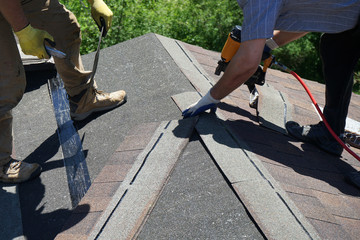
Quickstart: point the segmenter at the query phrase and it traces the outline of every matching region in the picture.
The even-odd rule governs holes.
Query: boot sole
[[[5,183],[12,184],[16,184],[26,182],[36,178],[40,175],[42,171],[42,167],[40,166],[28,177],[30,178],[23,180],[25,179],[4,179],[0,180],[0,182]]]
[[[81,121],[85,119],[92,114],[96,112],[99,112],[109,110],[120,106],[126,103],[127,101],[127,96],[125,96],[123,101],[118,103],[115,105],[113,105],[101,108],[94,109],[90,111],[80,114],[70,113],[72,120],[77,121]]]

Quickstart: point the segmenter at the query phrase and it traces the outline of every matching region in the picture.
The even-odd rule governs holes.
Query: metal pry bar
[[[47,52],[50,56],[52,56],[63,59],[66,58],[66,54],[56,49],[49,46],[45,45],[45,48]]]

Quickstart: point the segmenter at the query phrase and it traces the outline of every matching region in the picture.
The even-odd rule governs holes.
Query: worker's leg
[[[326,84],[326,104],[324,110],[324,115],[334,132],[341,138],[344,131],[352,90],[353,82],[353,70],[359,57],[359,47],[356,43],[360,40],[355,39],[353,34],[354,30],[350,30],[342,33],[334,34],[324,34],[321,39],[320,48],[320,52],[323,62],[323,68]],[[343,150],[341,146],[331,135],[325,126],[323,122],[313,125],[301,126],[295,122],[287,122],[286,127],[289,134],[303,141],[314,143],[322,149],[336,155],[341,155]]]
[[[71,96],[77,95],[85,89],[90,88],[89,83],[90,71],[85,71],[81,61],[80,52],[81,37],[80,32],[80,27],[75,16],[56,0],[32,0],[22,5],[28,19],[33,27],[45,30],[53,36],[56,44],[56,48],[63,52],[68,56],[65,59],[55,58],[56,69],[64,82],[65,88],[68,94]]]
[[[23,162],[17,161],[11,158],[12,150],[12,110],[20,101],[24,93],[26,83],[25,78],[25,74],[16,44],[12,30],[10,26],[0,13],[0,94],[0,182],[5,182],[18,183],[26,181],[39,175],[41,171],[41,167],[35,163],[31,164]]]
[[[333,130],[339,137],[343,137],[348,109],[352,92],[353,80],[353,70],[360,56],[359,35],[354,34],[358,29],[353,29],[348,31],[336,34],[323,34],[321,39],[320,48],[320,52],[323,63],[323,70],[326,83],[326,104],[324,108],[324,115]],[[341,155],[343,150],[340,144],[337,143],[325,126],[323,122],[313,125],[301,126],[295,122],[288,122],[286,125],[289,134],[303,141],[314,143],[322,149],[336,155]]]
[[[0,13],[0,91],[0,166],[2,166],[8,162],[9,162],[12,151],[12,116],[11,111],[20,101],[23,95],[25,88],[25,74],[13,34],[12,30],[10,26]]]
[[[324,115],[334,131],[338,135],[343,134],[344,132],[353,85],[353,72],[356,64],[360,56],[360,39],[353,34],[354,29],[338,34],[323,34],[321,38],[320,51],[323,64],[323,71],[326,84],[326,103],[324,109]]]
[[[82,120],[94,112],[111,109],[121,105],[126,101],[126,92],[121,90],[109,94],[96,90],[96,85],[95,81],[90,81],[91,71],[84,71],[79,51],[81,42],[80,27],[75,16],[56,0],[33,0],[23,5],[23,7],[30,22],[34,27],[48,31],[53,36],[56,43],[56,48],[66,53],[67,57],[64,59],[55,58],[56,67],[59,74],[63,80],[66,90],[69,96],[70,110],[70,114],[74,120]]]

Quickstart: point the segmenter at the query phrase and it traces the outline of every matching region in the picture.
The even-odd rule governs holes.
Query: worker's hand
[[[103,34],[104,37],[110,28],[112,21],[113,13],[109,8],[104,2],[103,0],[89,0],[89,1],[91,5],[91,11],[92,17],[95,21],[101,31],[102,22],[101,17],[104,21],[105,27]]]
[[[191,105],[185,110],[181,113],[183,114],[184,118],[195,116],[209,109],[213,110],[211,111],[216,111],[216,104],[220,102],[221,101],[214,99],[210,94],[210,90],[208,93],[197,102]]]
[[[43,58],[49,59],[50,57],[46,51],[44,45],[45,38],[51,41],[54,41],[53,37],[47,32],[43,30],[41,30],[34,28],[29,24],[28,26],[27,26],[23,29],[14,33],[17,35],[22,50],[24,54],[36,56],[41,59],[45,59]]]

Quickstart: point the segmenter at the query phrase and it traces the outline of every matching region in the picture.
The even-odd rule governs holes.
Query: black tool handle
[[[105,37],[107,33],[106,25],[105,20],[103,17],[100,17],[100,21],[101,25],[99,27],[100,32],[102,32],[102,37]]]

